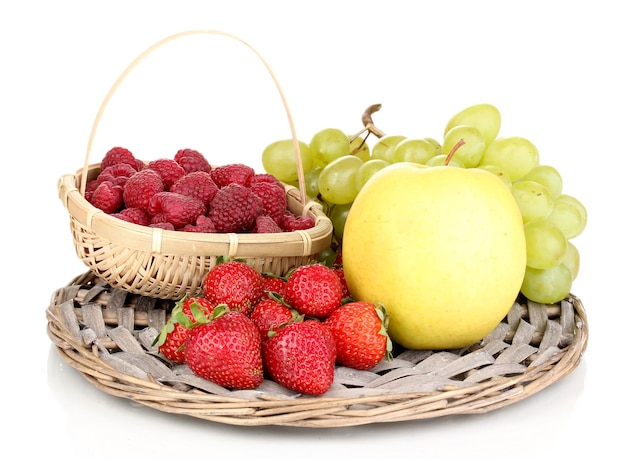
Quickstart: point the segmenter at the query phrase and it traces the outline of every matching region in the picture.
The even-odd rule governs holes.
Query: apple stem
[[[446,157],[443,164],[447,166],[451,160],[453,156],[460,147],[465,144],[465,139],[461,138],[452,148],[451,150]]]

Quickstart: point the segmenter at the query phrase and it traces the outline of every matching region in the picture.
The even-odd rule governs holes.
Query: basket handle
[[[271,77],[281,98],[287,117],[290,128],[296,159],[301,204],[306,204],[307,199],[305,181],[299,144],[297,137],[292,115],[283,91],[272,69],[267,62],[257,50],[245,41],[238,37],[229,33],[218,30],[213,30],[209,29],[205,30],[189,30],[171,35],[157,42],[145,50],[132,61],[117,79],[112,86],[103,101],[98,111],[92,127],[88,142],[83,170],[81,177],[80,194],[84,196],[86,187],[88,169],[90,156],[96,131],[105,110],[110,100],[115,92],[123,81],[134,68],[147,56],[162,46],[174,40],[191,35],[218,35],[233,39],[239,42],[247,47],[261,60]]]

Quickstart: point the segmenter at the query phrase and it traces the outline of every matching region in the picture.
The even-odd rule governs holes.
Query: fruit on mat
[[[488,172],[477,168],[467,169],[447,166],[427,167],[409,163],[397,163],[380,171],[365,185],[353,203],[345,225],[342,249],[344,273],[354,299],[384,305],[389,315],[389,334],[394,341],[405,347],[415,349],[437,349],[456,348],[469,345],[485,337],[502,320],[517,298],[524,276],[526,264],[526,249],[523,223],[519,208],[512,194],[499,178]]]
[[[326,318],[341,304],[343,296],[343,290],[341,281],[335,272],[329,267],[320,263],[299,266],[288,276],[284,300],[288,304],[301,314],[317,318]]]
[[[185,343],[189,330],[194,324],[206,322],[215,308],[216,307],[205,298],[201,297],[187,297],[178,301],[174,307],[166,324],[154,340],[153,345],[157,346],[162,355],[174,363],[180,364],[185,363]]]
[[[188,366],[195,374],[226,388],[237,389],[254,389],[262,383],[264,378],[261,348],[261,336],[258,328],[249,317],[239,311],[231,311],[227,306],[217,305],[207,323],[196,325],[189,330],[185,346],[185,358]]]
[[[330,329],[322,323],[313,319],[294,321],[280,328],[271,336],[263,342],[262,352],[265,369],[271,379],[289,389],[308,395],[320,395],[328,391],[334,380],[334,372],[336,361],[336,345]]]
[[[387,317],[383,305],[377,306],[371,303],[360,301],[354,301],[345,304],[334,310],[324,323],[329,327],[335,339],[337,351],[336,362],[345,366],[360,370],[370,370],[387,356],[390,359],[393,345],[387,331]]]
[[[299,315],[296,311],[277,299],[269,297],[260,300],[253,309],[250,315],[251,320],[256,324],[260,331],[262,340],[268,339],[270,332],[276,332],[282,326],[293,321],[298,319]]]
[[[232,259],[228,257],[219,257],[215,266],[205,275],[202,281],[202,295],[214,304],[225,304],[233,311],[237,311],[249,316],[254,306],[263,296],[264,281],[261,273],[241,259]]]

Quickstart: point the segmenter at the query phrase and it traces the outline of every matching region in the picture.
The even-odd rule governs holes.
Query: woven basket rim
[[[217,393],[206,392],[198,388],[182,391],[158,381],[154,377],[142,378],[120,371],[107,363],[108,350],[96,341],[89,344],[80,341],[68,328],[67,321],[77,327],[79,319],[73,312],[78,300],[73,296],[95,278],[92,272],[88,272],[76,278],[65,287],[56,291],[46,312],[48,323],[48,334],[63,360],[78,371],[92,384],[102,391],[121,398],[127,398],[157,410],[227,424],[250,426],[275,425],[321,428],[407,421],[453,415],[486,413],[523,400],[567,376],[578,366],[587,347],[588,329],[586,313],[580,299],[571,293],[565,301],[572,306],[574,327],[566,345],[557,351],[548,352],[544,349],[545,358],[540,357],[522,372],[494,377],[468,384],[451,385],[430,391],[363,392],[356,396],[290,396],[260,393],[256,391],[230,391],[226,389]],[[132,326],[145,330],[148,326],[138,314]],[[107,291],[105,286],[100,285],[95,292]],[[434,356],[448,351],[431,351]],[[549,308],[557,305],[541,305]]]

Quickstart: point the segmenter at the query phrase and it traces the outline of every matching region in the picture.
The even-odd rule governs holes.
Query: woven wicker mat
[[[359,371],[337,366],[334,385],[325,395],[314,397],[295,393],[267,380],[256,390],[229,390],[195,376],[186,365],[172,366],[150,345],[173,307],[173,301],[150,298],[111,288],[88,271],[54,293],[47,311],[49,337],[65,361],[82,373],[87,380],[106,393],[128,399],[158,410],[222,423],[251,426],[276,425],[311,427],[336,427],[387,422],[396,422],[458,414],[484,413],[522,400],[568,375],[578,366],[587,345],[588,326],[582,302],[573,295],[555,305],[536,304],[520,297],[507,316],[492,333],[481,342],[467,348],[450,351],[399,351],[390,362],[385,360],[370,371]]]

